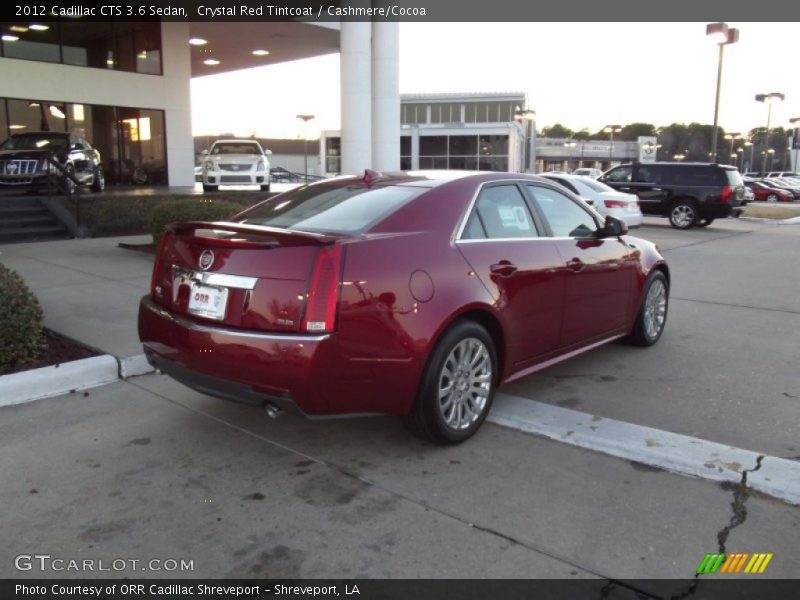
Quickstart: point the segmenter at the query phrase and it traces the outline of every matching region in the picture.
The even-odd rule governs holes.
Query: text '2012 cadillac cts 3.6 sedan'
[[[571,193],[539,177],[504,173],[415,172],[385,175],[368,170],[363,177],[344,177],[308,185],[273,197],[233,217],[229,222],[172,224],[160,243],[149,294],[141,300],[138,331],[149,361],[166,374],[203,393],[274,409],[296,409],[309,416],[374,413],[402,414],[412,430],[441,443],[457,443],[470,437],[484,421],[497,387],[621,336],[643,347],[658,341],[667,317],[669,270],[654,244],[628,235],[624,223],[611,217],[605,220]]]

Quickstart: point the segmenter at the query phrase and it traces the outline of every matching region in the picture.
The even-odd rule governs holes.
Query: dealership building
[[[153,184],[193,186],[195,153],[191,129],[190,78],[341,52],[342,169],[355,173],[369,167],[390,170],[399,168],[400,101],[398,87],[399,23],[342,22],[338,23],[268,22],[85,22],[79,18],[56,21],[0,22],[0,82],[0,135],[43,130],[76,132],[100,150],[109,183],[129,183],[137,176]],[[236,110],[234,105],[219,110]]]

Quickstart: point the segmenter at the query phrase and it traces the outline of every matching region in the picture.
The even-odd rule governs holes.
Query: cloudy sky
[[[705,23],[400,23],[400,92],[414,93],[518,91],[527,93],[539,128],[559,122],[571,128],[597,130],[610,123],[649,122],[658,125],[695,121],[712,124],[718,53],[717,46],[705,37]],[[244,135],[254,132],[263,137],[301,137],[305,131],[295,115],[302,113],[317,115],[307,126],[308,137],[315,137],[321,129],[339,129],[339,55],[330,55],[302,61],[192,80],[194,133],[198,134],[233,133]],[[787,127],[789,118],[800,117],[800,23],[729,23],[740,30],[740,42],[725,48],[719,123],[725,130],[742,132],[766,124],[767,106],[753,101],[756,93],[784,92],[787,102],[773,107],[771,125]],[[220,105],[235,106],[237,110],[219,110]]]

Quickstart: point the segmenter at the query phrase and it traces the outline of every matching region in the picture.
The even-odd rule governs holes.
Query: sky
[[[537,128],[560,123],[576,131],[586,127],[593,132],[609,124],[645,122],[659,126],[689,122],[713,123],[718,57],[718,46],[705,36],[705,23],[400,23],[400,93],[525,92],[537,116]],[[339,55],[332,55],[192,80],[193,130],[196,135],[226,133],[276,138],[317,137],[322,129],[339,129]],[[783,92],[786,102],[773,105],[771,126],[789,127],[789,118],[800,117],[800,23],[728,23],[740,31],[739,43],[725,46],[718,124],[728,132],[744,132],[767,124],[767,106],[754,100],[757,93]],[[315,119],[304,126],[296,114],[315,114]]]

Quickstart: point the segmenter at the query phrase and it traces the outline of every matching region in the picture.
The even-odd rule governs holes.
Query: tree
[[[579,140],[586,140],[590,139],[591,135],[587,127],[573,133],[573,138]]]
[[[557,138],[573,138],[574,133],[571,129],[567,128],[559,123],[557,123],[548,127],[544,127],[541,131],[542,137]]]
[[[620,132],[615,135],[615,139],[619,139],[621,141],[637,141],[638,137],[643,136],[656,136],[656,129],[654,125],[647,123],[630,123],[632,124],[625,125]]]

